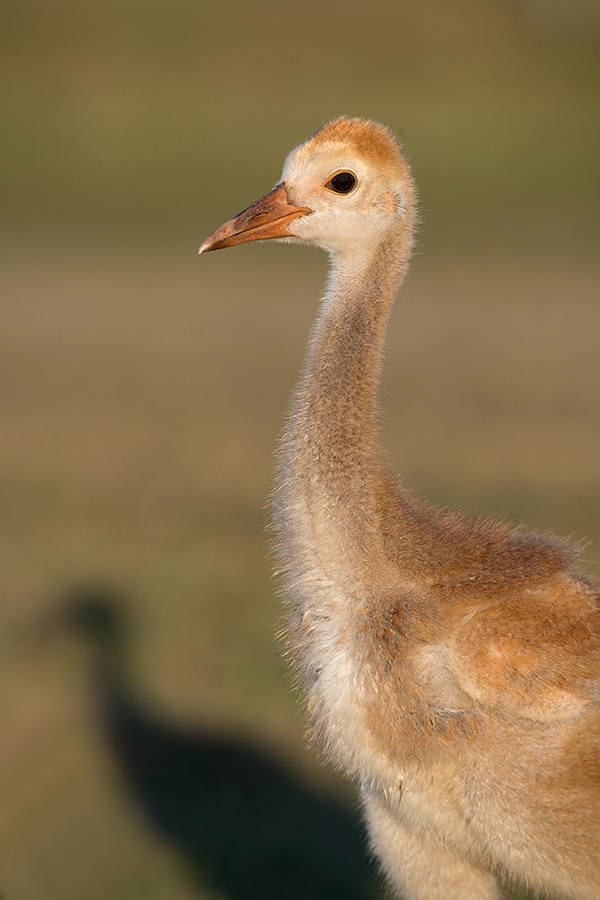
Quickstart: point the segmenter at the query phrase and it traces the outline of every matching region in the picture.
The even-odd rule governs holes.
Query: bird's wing
[[[578,716],[590,706],[600,706],[600,595],[586,586],[569,579],[566,583],[529,593],[512,602],[491,605],[465,617],[455,633],[450,652],[450,666],[461,689],[480,705],[502,709],[509,714],[540,721],[558,721]]]

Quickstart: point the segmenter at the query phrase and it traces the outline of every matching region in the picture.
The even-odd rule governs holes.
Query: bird
[[[567,541],[511,527],[491,518],[474,518],[423,503],[390,470],[380,445],[377,395],[387,322],[410,261],[417,218],[416,188],[403,149],[388,128],[366,119],[342,116],[329,121],[287,155],[280,180],[272,190],[209,235],[199,249],[203,253],[267,238],[319,247],[329,254],[329,274],[279,449],[273,508],[285,608],[285,642],[307,705],[310,734],[333,763],[356,781],[372,851],[394,894],[404,900],[499,900],[504,883],[553,897],[588,900],[600,898],[600,584],[579,571],[577,548]]]

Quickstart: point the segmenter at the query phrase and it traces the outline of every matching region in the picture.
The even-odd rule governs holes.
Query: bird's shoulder
[[[479,705],[498,708],[515,715],[541,721],[555,721],[580,715],[590,704],[600,704],[600,592],[598,586],[564,572],[541,585],[496,602],[492,598],[479,607],[472,608],[459,619],[449,641],[447,662],[460,689]]]

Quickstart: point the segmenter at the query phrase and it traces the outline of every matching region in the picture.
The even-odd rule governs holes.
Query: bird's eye
[[[357,182],[356,178],[352,173],[343,171],[336,174],[325,184],[326,188],[336,193],[343,194],[348,194],[353,190]]]

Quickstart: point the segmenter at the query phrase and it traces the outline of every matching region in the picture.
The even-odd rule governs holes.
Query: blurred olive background
[[[402,137],[419,185],[422,215],[418,253],[393,321],[383,397],[386,442],[392,463],[423,498],[573,536],[584,543],[587,571],[600,572],[600,9],[594,0],[316,0],[209,3],[204,0],[1,0],[0,5],[0,523],[0,707],[0,894],[4,900],[191,900],[365,900],[384,896],[367,862],[351,789],[305,748],[302,716],[275,638],[280,618],[265,529],[274,448],[327,267],[321,253],[295,247],[255,245],[197,259],[196,248],[208,232],[275,184],[286,152],[330,116],[343,113],[381,119]]]

